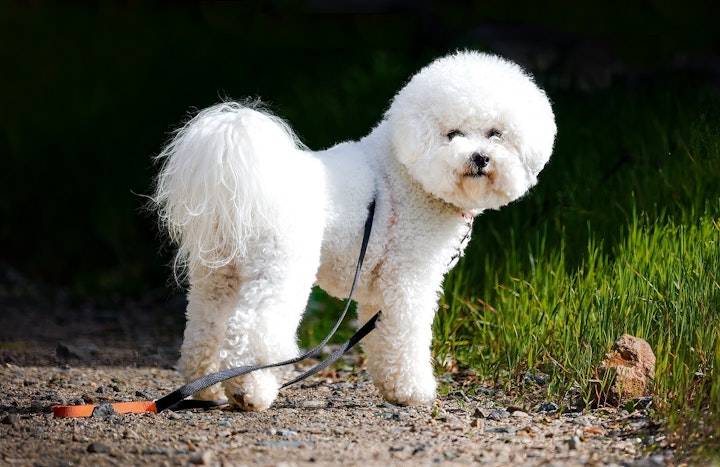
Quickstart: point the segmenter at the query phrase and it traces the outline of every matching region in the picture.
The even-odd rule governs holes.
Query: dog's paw
[[[224,383],[223,384],[229,403],[234,406],[246,411],[261,411],[269,408],[276,398],[279,391],[279,386],[276,378],[274,374],[268,371],[259,371],[240,378],[235,378]]]
[[[225,396],[221,387],[220,384],[216,384],[208,388],[202,390],[194,394],[193,398],[197,400],[212,401],[217,401],[224,400]]]
[[[436,382],[433,378],[423,380],[408,384],[403,384],[397,381],[389,382],[387,381],[383,384],[374,383],[380,392],[387,401],[393,404],[405,406],[430,406],[435,402],[436,396]]]

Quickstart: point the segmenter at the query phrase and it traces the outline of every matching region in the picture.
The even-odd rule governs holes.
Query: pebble
[[[539,413],[546,413],[553,414],[559,411],[559,406],[553,402],[543,402],[539,407],[537,411]]]
[[[576,418],[572,421],[573,426],[574,425],[583,426],[587,427],[592,425],[592,421],[586,416],[581,416]]]
[[[510,417],[510,413],[506,410],[502,409],[495,409],[486,416],[487,419],[491,420],[495,420],[495,421],[504,419]]]
[[[86,449],[88,453],[109,453],[111,452],[111,448],[107,445],[103,443],[99,442],[94,442],[90,444],[89,444]]]
[[[15,429],[19,429],[21,425],[20,421],[20,417],[16,414],[8,414],[2,419],[2,423],[5,424],[10,425]]]
[[[487,432],[502,433],[508,433],[512,434],[517,432],[518,429],[516,427],[507,425],[504,425],[495,427],[487,428],[486,430]]]
[[[295,431],[287,429],[278,429],[280,430],[271,429],[271,434],[276,435],[282,437],[294,437],[298,435],[299,434]]]
[[[145,391],[141,391],[139,390],[135,392],[135,396],[142,399],[149,400],[153,400],[158,398],[160,394],[153,392]]]
[[[198,465],[210,465],[213,461],[214,457],[214,453],[211,451],[202,451],[204,452],[199,452],[192,455],[189,460],[191,464]]]
[[[33,400],[32,402],[31,400],[30,408],[31,412],[38,413],[44,412],[46,408],[44,403],[41,401],[37,400]]]
[[[470,400],[468,396],[466,395],[464,391],[460,390],[456,390],[449,393],[448,396],[457,399],[462,400],[466,402]]]
[[[523,372],[521,375],[524,383],[527,384],[534,384],[540,386],[544,386],[547,381],[546,376],[541,374],[535,375],[531,373],[527,372]]]
[[[96,418],[116,415],[117,413],[111,403],[105,403],[99,405],[94,408],[92,412],[91,417]]]
[[[314,445],[314,442],[310,441],[283,440],[274,441],[262,442],[256,443],[257,446],[270,447],[293,447],[310,446]]]
[[[350,389],[353,387],[352,383],[346,382],[339,382],[335,383],[329,384],[329,387],[336,389]]]

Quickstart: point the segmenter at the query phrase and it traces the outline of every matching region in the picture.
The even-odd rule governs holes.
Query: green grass
[[[657,357],[654,387],[654,417],[663,423],[670,438],[676,440],[680,456],[719,456],[720,362],[720,142],[717,96],[675,92],[660,86],[635,96],[617,90],[590,96],[559,96],[569,102],[558,106],[559,139],[553,162],[541,176],[540,184],[529,197],[499,212],[488,213],[477,220],[472,244],[460,265],[449,275],[435,328],[435,353],[438,363],[454,358],[459,367],[472,368],[481,380],[501,385],[517,379],[523,371],[549,373],[547,398],[559,401],[575,391],[587,400],[590,394],[588,384],[611,344],[625,332],[648,340]]]

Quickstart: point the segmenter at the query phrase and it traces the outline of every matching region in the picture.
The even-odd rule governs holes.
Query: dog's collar
[[[472,222],[474,219],[475,215],[476,214],[471,211],[463,211],[459,209],[456,209],[456,211],[461,217],[467,221]]]

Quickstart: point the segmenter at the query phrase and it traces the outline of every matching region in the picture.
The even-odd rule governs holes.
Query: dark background
[[[584,104],[561,96],[597,93],[613,85],[633,89],[660,75],[718,87],[720,80],[719,2],[609,1],[594,9],[588,2],[382,0],[337,2],[329,0],[210,2],[117,1],[86,2],[1,1],[0,6],[0,275],[4,285],[32,278],[81,294],[142,293],[168,285],[170,252],[164,248],[152,214],[143,210],[157,168],[152,161],[173,129],[193,111],[226,98],[260,97],[289,122],[309,147],[319,150],[341,140],[362,137],[379,120],[389,100],[411,74],[437,56],[462,47],[494,52],[515,60],[531,70],[554,101],[560,119],[566,106]],[[569,130],[560,127],[558,145]]]

